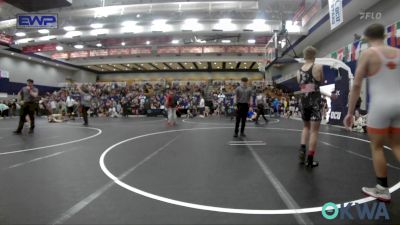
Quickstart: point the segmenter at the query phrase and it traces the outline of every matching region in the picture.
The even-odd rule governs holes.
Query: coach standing
[[[32,79],[28,79],[27,82],[27,86],[23,87],[19,93],[19,94],[21,101],[21,107],[20,118],[18,127],[16,131],[13,132],[16,134],[21,134],[24,124],[26,120],[26,116],[29,115],[30,121],[30,128],[29,133],[33,133],[35,127],[34,118],[35,111],[36,107],[36,102],[35,102],[38,95],[38,90],[37,88],[33,86],[34,81]]]
[[[235,91],[237,107],[236,117],[236,121],[234,137],[238,137],[239,127],[240,121],[241,123],[240,137],[247,137],[244,133],[245,126],[246,122],[247,114],[249,110],[250,101],[252,92],[250,88],[248,86],[248,78],[244,76],[241,80],[241,85],[237,87]]]

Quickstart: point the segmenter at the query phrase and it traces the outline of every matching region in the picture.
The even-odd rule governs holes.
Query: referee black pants
[[[84,122],[84,125],[88,125],[88,115],[87,111],[91,108],[87,106],[82,106],[82,114]]]
[[[23,104],[21,108],[19,124],[17,130],[19,132],[21,132],[26,121],[26,116],[29,115],[30,121],[30,128],[32,131],[35,127],[35,115],[34,117],[35,111],[35,107],[36,107],[34,102],[27,102]]]
[[[247,103],[238,103],[237,106],[236,120],[235,129],[235,134],[238,134],[239,130],[239,127],[241,121],[241,129],[240,131],[243,135],[244,131],[246,122],[247,114],[249,110],[249,104]]]

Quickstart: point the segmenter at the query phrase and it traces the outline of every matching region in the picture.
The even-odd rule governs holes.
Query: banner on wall
[[[85,58],[89,56],[89,51],[77,51],[75,52],[70,52],[69,57],[72,58]]]
[[[43,52],[52,51],[56,51],[57,43],[48,43],[50,44],[45,44],[30,46],[23,47],[22,50],[23,53],[30,53]]]
[[[3,43],[8,44],[12,44],[13,41],[13,37],[11,35],[3,34],[5,33],[0,33],[0,42]]]
[[[54,59],[68,59],[69,57],[69,53],[65,52],[67,53],[55,53],[51,55],[51,58]]]
[[[159,47],[157,50],[157,54],[179,54],[179,48],[177,47]]]
[[[343,21],[343,7],[342,0],[329,0],[329,10],[330,20],[331,30],[332,30],[339,26]]]
[[[224,53],[225,51],[225,47],[223,46],[206,46],[204,47],[203,48],[203,53]]]
[[[340,74],[335,80],[335,94],[337,95],[337,99],[333,100],[332,99],[331,107],[331,111],[329,117],[329,124],[334,125],[343,125],[343,120],[347,113],[348,96],[349,92],[349,79],[347,71],[340,68],[339,70],[339,74]]]

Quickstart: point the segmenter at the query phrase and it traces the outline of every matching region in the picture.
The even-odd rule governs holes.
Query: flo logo
[[[353,203],[355,204],[349,203],[344,203],[337,205],[331,202],[327,202],[329,203],[324,204],[322,208],[322,215],[325,219],[330,220],[336,219],[338,217],[342,220],[346,219],[351,220],[357,219],[364,220],[377,220],[382,219],[388,220],[390,219],[388,211],[385,204],[382,202],[373,202],[372,204],[362,203],[364,204]]]

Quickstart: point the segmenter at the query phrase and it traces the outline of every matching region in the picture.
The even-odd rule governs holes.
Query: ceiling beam
[[[249,68],[249,69],[253,69],[253,67],[256,63],[257,62],[253,62]]]
[[[152,63],[148,63],[148,65],[149,65],[156,69],[157,70],[162,70],[160,69],[153,64]]]
[[[88,58],[84,59],[75,59],[67,61],[72,64],[81,65],[91,65],[108,63],[109,64],[117,64],[138,63],[158,62],[162,63],[177,62],[175,63],[182,62],[197,62],[201,61],[208,62],[212,62],[235,61],[257,61],[262,60],[265,56],[251,55],[244,55],[240,56],[236,55],[226,55],[222,56],[214,55],[206,55],[198,56],[190,55],[192,56],[176,57],[170,57],[165,56],[155,57],[139,57],[141,58],[135,57],[120,58],[98,59],[99,58],[92,59]]]
[[[199,69],[197,63],[195,62],[193,62],[193,64],[196,70],[198,70]]]
[[[168,63],[163,63],[163,65],[171,70],[172,70],[174,69],[167,64]]]
[[[239,69],[240,67],[241,62],[239,61],[236,66],[236,69]]]

